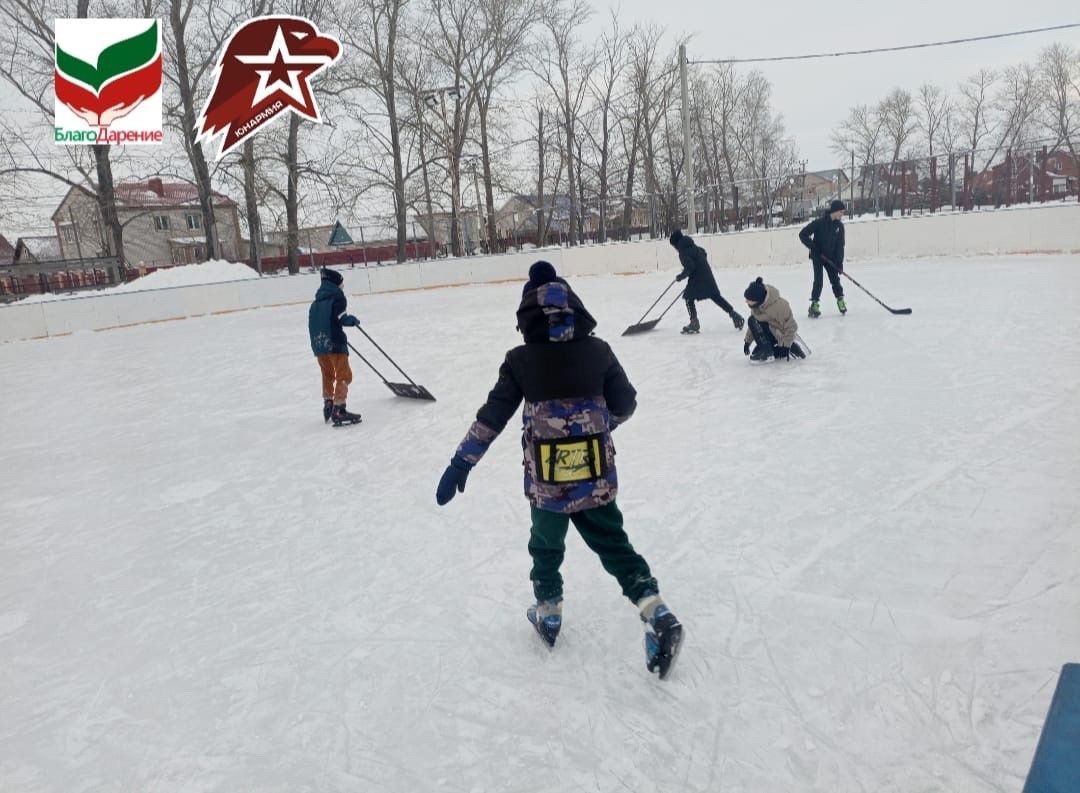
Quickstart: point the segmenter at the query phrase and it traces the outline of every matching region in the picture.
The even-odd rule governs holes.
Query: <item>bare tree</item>
[[[429,90],[435,83],[432,60],[428,57],[426,49],[410,39],[408,48],[403,49],[400,68],[398,74],[399,90],[410,98],[410,114],[403,119],[403,129],[409,133],[410,142],[415,148],[415,155],[410,161],[415,163],[406,175],[406,186],[416,173],[421,174],[421,190],[407,193],[406,198],[426,220],[429,256],[436,256],[435,242],[436,238],[432,170],[441,155],[431,153],[436,147],[432,145],[431,134],[425,114],[430,108],[433,97]],[[377,163],[363,167],[378,167]]]
[[[895,208],[897,187],[896,180],[898,166],[918,127],[916,105],[910,93],[905,90],[897,88],[878,104],[877,112],[882,124],[883,139],[890,156],[886,214],[891,216]]]
[[[167,107],[174,126],[179,133],[194,176],[206,241],[208,259],[224,258],[215,212],[210,170],[201,143],[196,140],[196,126],[197,108],[201,103],[196,96],[196,87],[208,85],[207,73],[212,71],[219,51],[237,19],[238,14],[230,15],[227,25],[219,27],[215,24],[215,10],[213,0],[208,7],[204,0],[196,6],[195,0],[167,0],[170,37],[166,37],[167,54],[165,75],[179,93],[179,104]],[[197,11],[193,20],[192,11]]]
[[[1080,52],[1065,44],[1057,43],[1043,49],[1038,62],[1038,86],[1040,98],[1041,123],[1055,138],[1055,148],[1064,145],[1068,150],[1074,162],[1078,162],[1076,149],[1077,139],[1080,134]]]
[[[637,102],[636,112],[640,114],[640,123],[637,128],[639,142],[637,152],[642,159],[646,191],[651,202],[659,198],[662,191],[658,168],[661,143],[658,137],[660,125],[671,107],[678,70],[674,51],[666,58],[661,54],[660,45],[664,35],[664,29],[652,25],[640,26],[634,28],[630,35],[629,45],[630,57],[630,90],[634,92]],[[650,232],[655,235],[659,230],[656,226],[654,212]]]
[[[599,43],[595,58],[598,67],[588,81],[590,94],[598,115],[596,133],[587,125],[585,131],[597,153],[598,161],[596,171],[599,211],[598,243],[606,241],[608,233],[607,223],[611,173],[612,136],[617,120],[613,101],[616,88],[626,68],[628,44],[626,34],[620,30],[617,12],[612,8],[609,27]]]
[[[618,125],[625,165],[625,185],[623,196],[622,226],[624,231],[624,239],[629,240],[633,221],[633,195],[637,173],[637,167],[640,157],[640,147],[642,120],[641,108],[645,99],[632,89],[629,93],[630,102],[620,109]]]
[[[1034,125],[1039,99],[1037,71],[1034,66],[1027,62],[1005,68],[1003,73],[1000,90],[995,98],[994,107],[1000,118],[1000,133],[999,141],[989,161],[992,162],[1002,150],[1019,150],[1033,140]]]
[[[992,94],[998,79],[996,73],[992,70],[984,68],[960,84],[958,90],[960,97],[957,107],[960,133],[966,148],[972,155],[971,167],[974,172],[979,170],[975,162],[975,158],[986,140],[993,134],[997,126],[992,111]]]
[[[711,156],[713,176],[710,181],[714,187],[715,211],[723,227],[724,221],[723,198],[723,181],[733,188],[743,167],[742,154],[736,142],[737,113],[742,101],[743,94],[749,86],[749,80],[741,78],[731,63],[715,66],[702,86],[698,115],[701,120],[701,148],[707,160]]]
[[[915,99],[917,108],[919,129],[922,133],[928,146],[929,155],[932,159],[935,155],[935,144],[940,144],[939,140],[942,126],[949,104],[949,99],[943,89],[931,83],[924,83],[919,89]]]
[[[747,75],[745,88],[740,94],[740,100],[736,109],[735,141],[747,166],[747,173],[761,206],[762,218],[766,226],[771,224],[773,197],[773,188],[769,178],[778,172],[777,163],[785,159],[791,150],[791,146],[785,146],[784,126],[781,118],[773,112],[771,105],[771,85],[761,72],[754,71]]]
[[[399,43],[405,23],[407,0],[361,0],[361,2],[341,2],[336,7],[343,44],[359,56],[348,59],[342,66],[346,71],[345,82],[355,85],[374,96],[379,105],[378,110],[372,113],[367,107],[357,107],[354,115],[365,128],[391,166],[388,174],[380,155],[375,165],[362,165],[377,182],[386,187],[393,200],[396,235],[396,254],[398,262],[406,260],[408,231],[407,226],[406,167],[404,159],[402,116],[398,109],[398,91],[402,85],[398,75]]]
[[[861,103],[851,108],[848,117],[832,132],[831,149],[840,156],[847,156],[854,153],[861,168],[860,191],[860,199],[866,199],[866,183],[881,154],[882,134],[882,120],[876,109]],[[876,189],[877,182],[874,178],[872,187]],[[855,179],[855,173],[850,176]]]
[[[450,182],[450,244],[453,255],[460,256],[464,254],[461,224],[462,162],[476,104],[477,94],[467,86],[469,60],[479,43],[482,29],[475,0],[429,0],[423,11],[427,18],[427,26],[417,31],[417,42],[423,47],[435,66],[435,79],[442,81],[442,85],[428,86],[424,99],[436,112],[437,124],[426,126],[445,155],[445,164]]]
[[[538,47],[547,56],[540,59],[535,71],[548,87],[557,103],[561,114],[563,157],[567,170],[567,184],[569,200],[569,218],[568,241],[571,246],[579,242],[580,201],[577,186],[577,168],[574,161],[577,150],[577,128],[592,66],[592,54],[577,38],[577,30],[593,13],[585,0],[548,0],[542,11],[541,20],[544,36]]]
[[[480,136],[479,142],[483,172],[489,250],[494,250],[497,241],[496,212],[495,208],[490,133],[491,110],[495,92],[524,56],[524,44],[528,33],[538,18],[540,9],[539,0],[477,0],[482,23],[482,29],[478,46],[469,53],[467,60],[468,84],[475,97]]]

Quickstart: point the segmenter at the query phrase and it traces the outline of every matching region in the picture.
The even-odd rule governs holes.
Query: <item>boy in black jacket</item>
[[[533,561],[531,576],[536,602],[526,614],[542,638],[553,647],[561,626],[563,581],[559,571],[565,552],[565,537],[571,521],[607,571],[617,579],[625,596],[638,607],[646,629],[647,668],[665,677],[678,652],[683,628],[659,596],[659,587],[645,559],[634,550],[623,528],[623,518],[616,504],[617,478],[611,430],[629,419],[636,408],[636,392],[608,344],[591,334],[597,324],[568,284],[557,277],[553,266],[546,262],[534,263],[516,317],[526,343],[507,352],[495,385],[440,480],[435,497],[441,506],[463,491],[468,474],[524,402],[522,440],[524,455],[524,491],[531,504],[532,524],[529,551]]]
[[[681,330],[683,334],[697,333],[701,330],[694,301],[711,300],[724,310],[732,320],[736,330],[742,329],[745,319],[724,299],[719,290],[707,258],[706,252],[694,243],[693,239],[677,229],[669,238],[670,244],[677,249],[683,269],[676,277],[678,281],[687,280],[684,297],[691,322]]]
[[[814,276],[809,313],[810,318],[817,318],[821,315],[819,302],[823,286],[823,268],[827,273],[840,314],[846,314],[847,309],[840,275],[843,271],[845,240],[845,232],[842,220],[846,205],[840,200],[832,200],[829,211],[813,221],[803,228],[799,235],[800,240],[810,251],[809,257],[812,261]]]

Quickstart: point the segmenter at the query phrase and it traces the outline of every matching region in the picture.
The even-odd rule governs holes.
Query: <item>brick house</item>
[[[124,244],[126,263],[132,265],[164,266],[200,262],[206,259],[205,235],[196,186],[186,183],[169,183],[155,177],[146,181],[117,183],[115,189],[118,216],[124,227]],[[107,230],[100,214],[96,197],[84,188],[72,187],[52,215],[63,258],[73,259],[107,255]],[[229,197],[215,192],[213,197],[223,257],[235,261],[246,255],[246,249],[242,246],[237,204]]]
[[[1066,151],[1055,150],[1048,153],[1035,153],[1033,170],[1031,156],[1014,155],[1006,157],[1006,161],[994,166],[977,184],[982,188],[990,199],[999,202],[1013,201],[1022,203],[1041,200],[1051,200],[1077,194],[1079,170],[1076,160]]]

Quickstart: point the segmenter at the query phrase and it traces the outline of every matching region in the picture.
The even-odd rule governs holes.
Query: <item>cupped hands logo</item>
[[[162,55],[160,26],[157,20],[121,19],[69,19],[55,21],[55,49],[56,141],[66,143],[137,142],[161,143],[161,113]],[[118,131],[110,136],[110,129]]]
[[[215,70],[215,84],[194,131],[198,141],[208,141],[223,133],[218,159],[287,110],[321,124],[321,116],[309,82],[318,73],[335,62],[341,55],[341,45],[335,37],[320,33],[312,22],[302,17],[275,15],[254,18],[234,31]]]

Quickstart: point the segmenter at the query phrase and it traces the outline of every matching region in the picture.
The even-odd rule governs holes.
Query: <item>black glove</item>
[[[343,326],[360,327],[359,320],[353,315],[349,315],[347,314],[341,318],[341,323]]]
[[[751,346],[749,342],[745,342],[743,348],[743,352],[744,356],[750,356]]]
[[[677,281],[681,281],[687,278],[687,273],[684,271],[678,274],[675,279]]]
[[[789,360],[789,348],[781,345],[776,345],[773,350],[774,356],[777,360]]]
[[[437,487],[436,496],[437,503],[441,506],[447,504],[454,496],[455,492],[463,492],[465,487],[468,474],[473,465],[459,456],[454,456],[442,476]]]

